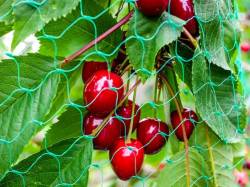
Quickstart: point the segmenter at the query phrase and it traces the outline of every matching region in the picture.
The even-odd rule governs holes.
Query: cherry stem
[[[183,123],[183,119],[182,114],[183,108],[181,104],[180,104],[175,96],[175,94],[170,84],[167,79],[164,75],[161,75],[162,79],[165,84],[170,95],[174,100],[176,106],[177,112],[179,116],[181,123]],[[182,129],[183,133],[185,149],[186,162],[187,176],[187,186],[190,186],[190,173],[189,166],[190,166],[189,162],[189,158],[188,151],[189,153],[188,139],[186,133],[185,126],[181,124]]]
[[[126,94],[119,103],[118,103],[116,108],[105,118],[101,124],[102,125],[100,125],[92,132],[91,136],[96,136],[105,126],[108,121],[109,119],[110,121],[110,119],[115,112],[117,108],[118,108],[125,102],[127,98],[137,87],[141,82],[141,80],[137,80],[137,81],[132,87]]]
[[[184,34],[186,35],[191,42],[196,49],[198,46],[198,42],[197,41],[188,30],[184,27],[183,28]]]
[[[158,87],[158,92],[157,101],[159,104],[160,101],[162,88],[162,83],[160,79],[159,78]]]
[[[131,71],[129,70],[133,67],[130,65],[129,65],[121,72],[121,76],[123,76],[127,71]]]
[[[104,39],[117,30],[122,26],[128,22],[132,16],[133,15],[133,11],[132,10],[129,14],[122,19],[116,24],[108,30],[92,41],[79,50],[74,53],[68,57],[65,58],[61,64],[61,67],[63,67],[68,63],[75,59],[81,55],[96,44]]]
[[[135,108],[135,103],[137,91],[137,86],[134,90],[133,98],[132,111],[130,122],[129,131],[127,138],[127,143],[130,143],[131,141],[131,136],[133,129],[133,125],[134,121],[133,118],[134,120]],[[136,79],[136,83],[138,80],[139,79]]]
[[[126,93],[128,93],[130,86],[130,81],[131,71],[129,71],[128,74],[128,79],[127,84]],[[125,102],[125,105],[129,104],[128,103],[128,99],[129,101],[128,97]]]
[[[165,76],[161,75],[161,77],[166,86],[168,91],[170,95],[173,99],[176,106],[177,112],[179,116],[179,117],[181,120],[182,122],[182,114],[183,108],[181,104],[180,104],[175,96],[175,94],[170,84]]]
[[[126,58],[121,64],[119,68],[118,66],[117,73],[118,73],[122,72],[121,71],[129,60],[127,56]]]
[[[154,102],[157,103],[157,96],[158,82],[158,76],[156,75],[155,83],[154,92]],[[154,108],[154,115],[155,119],[157,115],[157,110],[158,109]]]

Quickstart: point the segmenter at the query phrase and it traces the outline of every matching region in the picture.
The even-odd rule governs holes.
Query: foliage
[[[14,30],[13,40],[11,44],[13,50],[29,36],[33,34],[39,40],[40,46],[39,51],[22,56],[15,56],[8,52],[4,60],[0,61],[0,186],[50,186],[65,185],[88,186],[89,169],[92,165],[99,169],[98,164],[92,163],[92,156],[93,148],[91,138],[83,135],[82,122],[87,111],[81,97],[83,86],[81,82],[81,69],[84,61],[96,61],[112,63],[122,51],[126,53],[128,61],[119,63],[133,69],[131,76],[135,75],[145,84],[151,77],[158,78],[162,76],[166,78],[173,89],[175,96],[165,90],[164,81],[159,83],[158,100],[144,104],[141,109],[141,118],[156,117],[169,124],[170,132],[168,139],[168,143],[156,159],[148,157],[145,162],[158,171],[155,166],[164,160],[165,168],[158,174],[154,183],[159,186],[234,186],[233,173],[234,161],[242,156],[242,143],[244,139],[243,134],[246,127],[247,118],[238,59],[238,44],[241,38],[236,17],[237,11],[235,2],[230,0],[194,0],[195,18],[199,24],[199,37],[195,38],[197,45],[188,38],[188,42],[183,41],[183,29],[186,22],[165,11],[160,17],[148,17],[140,13],[133,2],[119,0],[115,1],[81,0],[47,0],[35,1],[13,0],[0,0],[0,37]],[[170,125],[170,111],[176,110],[176,102],[186,104],[181,96],[183,85],[190,91],[194,100],[196,112],[199,116],[194,133],[186,146],[175,138],[174,131]],[[94,40],[113,26],[133,8],[132,18],[125,25],[95,44],[67,65],[63,65],[64,59],[71,55]],[[23,154],[27,146],[41,130],[46,130],[45,138],[37,144],[43,150],[24,159]],[[142,178],[138,176],[131,183],[137,180],[143,181],[148,177]],[[145,166],[142,172],[142,176],[148,176]],[[128,84],[130,77],[123,83]]]

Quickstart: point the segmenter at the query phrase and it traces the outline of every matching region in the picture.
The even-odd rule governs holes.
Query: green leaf
[[[194,4],[195,5],[196,15],[199,22],[200,28],[201,42],[201,46],[204,51],[206,51],[206,56],[209,62],[214,64],[226,70],[230,70],[229,63],[230,63],[231,55],[237,48],[237,44],[239,41],[239,35],[238,37],[239,30],[235,23],[235,19],[232,15],[234,14],[233,10],[233,6],[231,1],[219,0],[213,0],[209,1],[205,0],[196,0]]]
[[[14,0],[0,0],[0,21],[2,21],[6,23],[6,24],[10,24],[8,23],[13,22],[13,17],[12,13],[13,11],[12,4]]]
[[[153,155],[145,155],[145,158],[144,163],[146,163],[154,167],[159,167],[159,164],[163,161],[167,154],[166,147],[164,146],[161,150],[161,151]],[[148,185],[148,180],[147,183]]]
[[[190,141],[192,145],[199,148],[200,152],[205,159],[208,164],[209,168],[211,172],[211,180],[213,184],[214,187],[235,186],[235,183],[233,173],[233,153],[231,144],[225,144],[206,126],[202,124],[197,126],[192,137]]]
[[[127,52],[130,62],[136,71],[138,71],[138,74],[142,79],[144,81],[153,73],[156,57],[160,49],[165,46],[176,40],[180,35],[182,30],[182,26],[183,22],[180,20],[166,13],[162,14],[162,17],[153,18],[145,17],[142,13],[136,12],[133,16],[132,20],[130,22],[128,31],[127,36],[128,40],[126,44]]]
[[[196,101],[196,107],[199,113],[202,118],[208,125],[223,141],[233,143],[240,141],[241,135],[239,132],[242,132],[246,125],[246,119],[245,108],[243,99],[244,99],[240,92],[238,90],[238,81],[234,75],[230,72],[212,64],[207,63],[202,53],[201,54],[197,52],[196,58],[193,61],[193,79],[192,83],[193,85],[193,89]]]
[[[67,0],[63,0],[57,1],[59,0],[39,1],[40,2],[34,1],[30,1],[16,0],[14,11],[15,22],[14,23],[14,29],[15,31],[13,40],[12,45],[12,49],[14,49],[18,44],[18,43],[22,41],[31,34],[35,33],[43,28],[45,24],[49,22],[50,20],[59,18],[66,15],[71,12],[74,8],[76,8],[80,1],[81,0],[73,0],[69,1]]]
[[[0,37],[4,35],[12,30],[12,25],[7,25],[3,22],[0,22]]]
[[[38,36],[42,35],[43,33],[54,36],[60,36],[57,38],[52,40],[45,37],[40,37],[41,46],[40,51],[43,54],[53,56],[57,55],[64,57],[70,55],[98,37],[100,35],[116,24],[116,22],[114,18],[106,12],[103,12],[105,9],[99,5],[98,1],[88,0],[84,0],[83,13],[88,16],[96,17],[90,20],[90,18],[81,17],[80,12],[80,6],[74,11],[66,17],[55,21],[50,22]],[[121,30],[117,30],[102,41],[98,43],[93,47],[86,52],[85,51],[84,59],[88,61],[97,61],[104,62],[102,61],[112,60],[116,57],[116,53],[112,54],[118,47],[122,39],[122,34]]]
[[[223,29],[224,35],[224,44],[225,48],[226,56],[228,62],[231,63],[231,69],[232,69],[235,63],[237,57],[239,45],[241,37],[241,31],[238,20],[230,20],[232,21],[225,22],[224,25],[224,31]]]
[[[247,13],[248,12],[250,8],[250,4],[249,4],[248,0],[238,0],[237,3],[239,10],[239,12],[243,13]]]
[[[184,42],[180,40],[179,40],[170,45],[170,53],[172,57],[175,57],[176,64],[175,62],[174,66],[173,66],[176,73],[181,80],[188,85],[191,90],[192,88],[192,62],[194,51],[189,45]]]
[[[58,86],[57,92],[54,100],[53,101],[51,109],[49,113],[47,114],[46,119],[47,120],[51,120],[57,116],[61,114],[60,113],[64,111],[65,107],[64,106],[69,103],[74,101],[80,98],[75,98],[71,96],[72,91],[75,91],[75,85],[78,84],[80,78],[81,83],[82,85],[81,71],[82,73],[81,68],[79,68],[75,70],[73,68],[80,62],[76,61],[74,61],[70,63],[64,68],[67,72],[66,72],[60,76],[60,82]],[[76,91],[79,92],[79,90]]]
[[[170,105],[170,112],[171,112],[175,110],[176,110],[176,106],[175,99],[176,99],[178,103],[181,103],[180,96],[179,86],[177,82],[177,78],[174,70],[173,67],[166,66],[166,67],[163,71],[164,74],[168,83],[172,89],[173,95],[175,96],[172,96],[168,89],[166,89],[168,92],[169,99]]]
[[[79,186],[83,187],[87,186],[88,180],[88,170],[91,163],[92,151],[92,141],[81,138],[82,139],[72,139],[61,142],[52,147],[42,151],[22,161],[9,172],[2,182],[0,182],[1,186],[11,187],[22,186],[55,186],[59,185],[70,186]]]
[[[165,112],[164,110],[165,104],[161,102],[157,102],[159,103],[148,103],[144,104],[141,108],[141,119],[148,118],[153,118],[157,117],[156,118],[161,120],[164,121],[166,120]],[[156,113],[156,117],[155,115]]]
[[[189,167],[190,173],[190,183],[189,185],[187,184],[187,180],[185,162],[185,152],[183,151],[178,153],[174,155],[166,165],[164,169],[161,172],[156,180],[156,186],[173,187],[177,186],[193,186],[197,187],[206,186],[210,186],[210,181],[206,179],[209,177],[209,172],[207,164],[203,158],[195,149],[191,148],[189,150],[189,159],[190,169]]]
[[[34,54],[29,54],[28,56],[18,57],[9,60],[5,60],[0,63],[0,124],[0,178],[18,158],[24,147],[35,133],[39,129],[44,125],[42,122],[44,117],[48,112],[56,92],[59,81],[59,76],[56,72],[52,73],[54,69],[53,59]]]
[[[48,147],[63,140],[72,138],[79,137],[82,135],[82,125],[84,117],[87,113],[86,109],[82,109],[75,106],[69,106],[66,112],[63,113],[59,118],[57,123],[53,124],[52,128],[46,133],[46,136],[43,144]],[[79,100],[76,104],[81,102]]]
[[[239,157],[241,158],[245,156],[245,149],[246,145],[244,140],[241,141],[241,142],[230,145],[232,146],[233,154],[234,157]]]
[[[245,159],[246,154],[246,150],[245,150],[247,145],[246,144],[245,140],[242,140],[241,142],[233,144],[231,144],[233,155],[233,165],[234,165],[236,169],[241,170],[243,166]]]
[[[179,146],[182,144],[177,138],[174,134],[172,130],[170,133],[170,137],[169,135],[168,140],[166,146],[166,155],[168,155],[170,157],[174,155],[180,151],[181,149],[182,151],[182,147]]]

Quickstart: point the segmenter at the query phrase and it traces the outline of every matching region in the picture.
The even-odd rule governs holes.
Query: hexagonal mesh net
[[[0,76],[0,186],[165,186],[230,186],[234,183],[233,170],[241,160],[235,163],[233,151],[243,139],[246,118],[242,85],[242,73],[239,46],[240,35],[238,23],[237,3],[230,0],[193,0],[194,15],[185,20],[185,15],[178,15],[179,2],[190,9],[189,1],[169,1],[165,12],[158,16],[146,16],[138,9],[135,0],[108,0],[104,1],[92,0],[0,0],[0,35],[8,38],[8,47],[1,51]],[[155,123],[155,136],[143,135],[139,139],[143,145],[136,148],[130,143],[139,136],[139,128],[146,119]],[[92,148],[109,149],[116,143],[113,139],[116,129],[106,130],[114,124],[124,129],[119,135],[124,145],[111,151],[96,150]],[[87,63],[98,63],[106,74],[101,77],[107,81],[99,88],[101,80],[93,76],[95,70],[87,67]],[[198,118],[190,114],[181,117],[183,108],[190,108],[197,113]],[[128,106],[132,102],[130,116],[122,115],[121,107]],[[89,133],[84,125],[88,119],[97,126]],[[139,167],[141,150],[145,152],[144,163]],[[152,154],[149,149],[154,144],[161,147]],[[130,154],[130,160],[122,157],[121,150]],[[96,117],[95,110],[108,110]],[[122,82],[118,84],[112,77],[118,75]],[[121,178],[129,178],[127,182],[117,181],[117,175]],[[83,65],[86,69],[83,76],[85,84],[82,83],[82,74]],[[173,112],[176,112],[177,122],[173,118]],[[131,125],[137,126],[136,130],[132,131]],[[89,89],[96,89],[94,95]],[[154,3],[146,8],[154,7]],[[111,169],[112,164],[116,174]]]

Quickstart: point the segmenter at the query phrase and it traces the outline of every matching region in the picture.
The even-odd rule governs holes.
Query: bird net
[[[0,0],[0,35],[2,39],[11,36],[7,43],[8,48],[1,48],[0,77],[0,186],[165,186],[235,186],[233,174],[235,168],[242,164],[244,155],[242,151],[246,121],[246,113],[242,80],[241,58],[239,51],[240,31],[238,21],[238,4],[232,0],[209,0],[179,1],[169,0],[165,11],[159,16],[145,16],[144,7],[140,8],[134,0],[14,0]],[[91,101],[87,101],[87,85],[98,83],[97,79],[91,79],[94,69],[89,68],[84,72],[83,67],[87,62],[104,64],[105,68],[122,79],[122,84],[116,85],[115,80],[96,92]],[[103,144],[115,134],[115,129],[108,131],[106,127],[115,120],[127,130],[126,122],[130,121],[130,125],[139,125],[135,131],[127,129],[128,133],[119,134],[126,143],[109,156],[109,151],[95,150],[97,144]],[[138,114],[140,119],[151,119],[157,121],[156,133],[148,139],[135,152],[130,138],[137,139],[140,124],[133,124]],[[95,117],[101,122],[92,133],[86,133],[85,120],[94,109],[100,110],[113,104],[113,108],[104,116]],[[119,110],[129,99],[132,103],[132,110],[129,116],[120,115]],[[190,108],[197,113],[197,119],[189,115],[181,117],[183,108]],[[160,145],[161,149],[154,154],[146,154],[147,148],[153,144]],[[193,7],[194,15],[177,14],[186,7]],[[148,13],[158,2],[145,1]],[[131,175],[126,183],[117,179],[124,175]],[[139,167],[141,150],[144,150],[144,163]],[[119,152],[124,149],[131,154],[129,158]],[[176,110],[180,119],[175,122],[173,114]],[[168,131],[161,130],[161,121]],[[84,74],[89,81],[82,81]],[[105,77],[111,80],[111,73]],[[98,102],[100,105],[90,107]],[[112,139],[111,146],[116,143]],[[99,136],[105,137],[98,141]],[[177,13],[172,10],[177,8]],[[183,129],[183,124],[188,124]],[[17,51],[18,47],[23,49]]]

